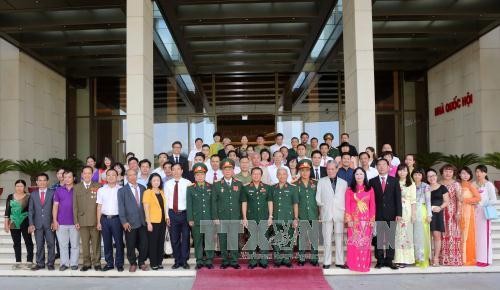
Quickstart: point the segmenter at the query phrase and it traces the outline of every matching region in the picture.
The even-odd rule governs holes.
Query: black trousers
[[[174,259],[174,263],[182,266],[188,261],[189,257],[190,235],[190,228],[187,219],[187,215],[186,211],[176,213],[171,209],[169,209],[170,226],[169,230],[173,252]]]
[[[127,258],[131,266],[132,265],[136,265],[143,266],[147,258],[148,252],[148,241],[147,228],[144,226],[138,227],[140,228],[133,229],[129,232],[125,230],[125,236],[127,251]],[[135,249],[138,249],[139,254],[138,259],[136,253]]]
[[[395,252],[394,248],[395,242],[395,221],[376,221],[376,231],[377,235],[374,239],[373,243],[375,247],[375,256],[378,262],[384,264],[391,264],[394,258]],[[390,227],[392,223],[392,229]]]
[[[151,267],[154,267],[162,265],[164,253],[164,246],[166,231],[166,222],[162,221],[161,223],[152,223],[153,228],[152,232],[148,232],[149,246],[149,258]]]
[[[34,252],[34,245],[33,243],[31,234],[28,233],[28,226],[24,226],[26,227],[22,227],[19,229],[10,229],[11,236],[13,241],[13,246],[15,253],[16,262],[21,262],[21,248],[22,250],[21,241],[21,235],[23,238],[26,246],[27,254],[27,262],[33,262]]]

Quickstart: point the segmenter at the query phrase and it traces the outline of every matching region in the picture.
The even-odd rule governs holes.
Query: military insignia
[[[265,188],[261,188],[260,192],[265,193],[266,191],[266,189]]]
[[[240,188],[236,185],[233,186],[233,191],[238,191],[238,188]]]

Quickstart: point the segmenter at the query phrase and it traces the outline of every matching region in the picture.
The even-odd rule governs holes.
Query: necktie
[[[43,191],[41,191],[40,194],[41,205],[43,206],[45,201],[45,192]]]
[[[175,157],[176,161],[175,159],[175,163],[179,163],[178,157]]]
[[[316,179],[319,179],[318,169],[316,167],[315,172]]]
[[[386,182],[385,177],[381,177],[382,181],[382,188],[383,192],[385,192],[386,184]]]
[[[229,181],[226,181],[227,186],[230,187],[230,185],[231,185]]]
[[[174,191],[173,204],[173,209],[176,214],[178,211],[178,181],[175,181]]]
[[[217,172],[214,172],[213,182],[214,180],[214,183],[217,179]]]
[[[137,186],[133,186],[134,190],[134,193],[137,205],[139,206],[140,204],[140,198],[137,190]]]

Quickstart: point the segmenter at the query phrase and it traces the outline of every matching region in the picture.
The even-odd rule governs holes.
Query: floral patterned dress
[[[448,185],[444,184],[448,191],[449,195],[449,205],[444,210],[444,217],[445,231],[442,238],[442,249],[440,257],[440,264],[447,266],[459,266],[463,265],[461,239],[461,233],[457,219],[457,214],[461,209],[459,198],[461,194],[461,185],[457,182],[453,182]]]
[[[371,248],[372,234],[373,228],[372,224],[375,220],[375,197],[373,189],[366,191],[364,190],[363,186],[358,186],[356,192],[353,192],[351,188],[348,188],[345,195],[345,222],[352,222],[354,226],[348,227],[347,234],[347,265],[352,271],[368,272],[371,264],[371,256],[372,258]]]
[[[404,181],[400,181],[402,204],[402,218],[397,224],[395,238],[395,256],[394,263],[403,264],[413,264],[415,263],[412,216],[412,207],[416,202],[416,187],[414,183],[407,187]]]

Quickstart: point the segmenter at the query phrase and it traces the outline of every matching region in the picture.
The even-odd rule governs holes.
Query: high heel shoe
[[[440,266],[439,263],[439,259],[440,258],[436,259],[434,257],[432,265],[434,267],[439,267]]]

